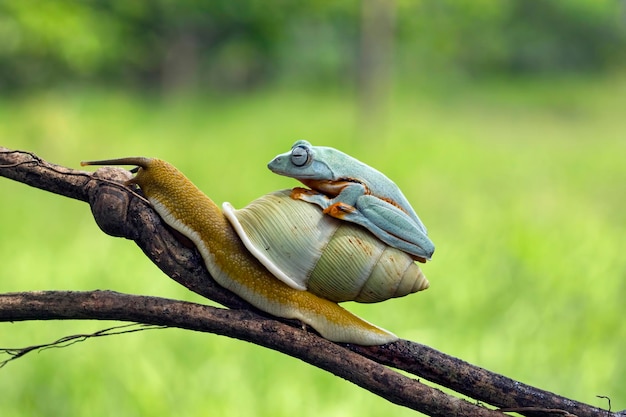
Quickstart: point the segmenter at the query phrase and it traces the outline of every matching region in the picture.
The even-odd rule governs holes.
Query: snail
[[[359,226],[324,215],[317,206],[290,197],[291,190],[278,191],[259,198],[241,210],[235,210],[229,203],[224,203],[224,212],[176,168],[163,160],[143,157],[125,158],[84,162],[80,165],[134,165],[138,167],[128,185],[139,186],[160,217],[170,226],[190,239],[197,247],[209,272],[218,283],[260,309],[275,316],[301,320],[330,341],[368,345],[379,345],[397,340],[397,336],[356,316],[336,303],[344,301],[376,302],[429,288],[428,282],[410,255],[387,245]]]

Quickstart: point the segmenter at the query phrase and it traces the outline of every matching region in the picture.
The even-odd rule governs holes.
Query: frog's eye
[[[296,146],[292,149],[291,157],[291,161],[296,167],[301,167],[307,164],[310,160],[310,150],[305,146],[300,145]]]

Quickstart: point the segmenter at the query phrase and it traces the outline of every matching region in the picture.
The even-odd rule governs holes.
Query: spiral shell
[[[223,211],[245,245],[256,258],[279,279],[294,288],[312,292],[321,297],[335,302],[352,301],[371,303],[404,296],[428,288],[429,284],[419,267],[408,254],[385,244],[362,227],[327,216],[316,206],[290,197],[291,190],[281,190],[263,196],[242,209],[236,210],[228,203],[224,203]]]

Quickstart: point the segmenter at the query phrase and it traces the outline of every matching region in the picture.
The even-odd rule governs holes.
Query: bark
[[[118,168],[104,167],[93,173],[70,169],[49,163],[28,152],[14,151],[0,147],[0,175],[38,188],[89,203],[95,220],[104,233],[133,240],[156,265],[171,278],[193,291],[230,309],[224,309],[162,298],[122,294],[110,291],[77,292],[57,291],[0,294],[0,322],[31,320],[76,319],[116,320],[168,326],[218,334],[243,340],[288,354],[350,381],[394,403],[434,416],[496,416],[511,411],[530,416],[569,415],[580,416],[626,416],[626,412],[613,413],[529,386],[470,364],[423,345],[405,340],[381,346],[367,347],[329,342],[297,322],[275,318],[257,310],[213,281],[193,245],[167,228],[139,192],[123,185],[131,173]],[[493,410],[444,393],[390,368],[402,370],[440,385],[501,410]]]

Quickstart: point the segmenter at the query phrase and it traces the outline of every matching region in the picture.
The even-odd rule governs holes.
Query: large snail
[[[411,256],[384,243],[359,226],[324,215],[317,206],[290,197],[290,190],[279,191],[262,197],[241,210],[234,210],[228,203],[224,203],[224,213],[188,179],[174,167],[163,160],[140,157],[85,162],[81,165],[135,165],[139,167],[129,183],[139,186],[157,212],[166,223],[193,241],[201,254],[210,273],[219,284],[232,291],[258,308],[278,317],[298,319],[310,325],[324,337],[332,341],[369,345],[383,344],[397,340],[397,336],[354,315],[337,304],[342,301],[374,302],[401,296],[428,288],[428,282]]]

